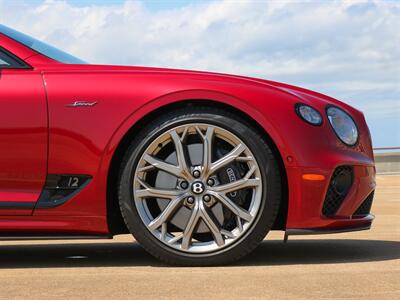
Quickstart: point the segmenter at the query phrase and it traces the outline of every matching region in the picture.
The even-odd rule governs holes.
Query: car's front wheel
[[[224,110],[209,108],[192,107],[170,112],[147,125],[132,142],[127,152],[121,169],[119,185],[119,196],[121,212],[129,230],[148,252],[158,258],[171,264],[186,265],[211,265],[222,264],[236,260],[251,252],[262,240],[271,228],[276,217],[280,202],[281,182],[277,160],[268,144],[258,131],[240,117]]]

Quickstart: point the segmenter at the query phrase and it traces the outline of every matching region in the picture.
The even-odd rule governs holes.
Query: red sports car
[[[284,230],[286,235],[341,232],[369,229],[374,218],[370,213],[375,185],[375,170],[369,130],[361,112],[339,101],[315,92],[285,84],[247,77],[204,72],[153,68],[91,65],[28,36],[4,26],[0,26],[0,239],[111,238],[115,235],[129,233],[151,254],[168,263],[182,265],[212,265],[232,262],[251,252],[264,238],[270,230]]]

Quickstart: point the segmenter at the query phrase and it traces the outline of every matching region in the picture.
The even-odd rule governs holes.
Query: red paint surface
[[[47,172],[47,152],[48,138],[47,107],[41,74],[37,71],[17,70],[2,70],[0,78],[0,180],[0,202],[33,202],[37,200],[43,187]],[[32,210],[18,210],[18,214],[30,215]],[[9,210],[5,210],[0,208],[0,215],[16,213]]]
[[[371,171],[374,164],[369,132],[362,113],[347,105],[324,95],[284,84],[257,79],[212,73],[152,68],[61,64],[31,51],[0,34],[0,45],[32,65],[32,70],[2,70],[0,80],[0,102],[2,106],[0,124],[1,150],[8,158],[0,157],[1,174],[14,171],[29,177],[21,179],[0,175],[0,200],[9,201],[36,201],[43,185],[46,172],[53,174],[85,174],[94,177],[89,185],[66,204],[56,208],[35,210],[30,217],[0,217],[0,231],[28,231],[78,232],[98,234],[108,232],[106,205],[107,178],[111,161],[118,144],[130,128],[143,117],[154,110],[174,102],[197,100],[210,100],[227,104],[243,111],[261,125],[274,141],[284,163],[288,179],[289,205],[287,228],[332,228],[370,223],[372,216],[361,219],[349,219],[352,213],[373,189],[372,185],[375,174]],[[334,169],[340,165],[355,165],[355,184],[335,219],[327,219],[321,216],[321,210],[328,183]],[[357,123],[360,133],[360,140],[356,147],[350,148],[340,142],[331,128],[325,115],[325,106],[333,103],[348,112]],[[324,117],[324,123],[319,127],[311,126],[299,119],[294,110],[294,104],[300,102],[314,106]],[[302,174],[322,174],[327,178],[323,181],[302,181]],[[96,106],[72,108],[65,106],[76,101],[98,102]],[[8,211],[8,214],[18,214],[22,211]]]

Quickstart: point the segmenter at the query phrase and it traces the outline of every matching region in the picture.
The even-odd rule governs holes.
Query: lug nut
[[[180,183],[180,187],[183,189],[187,189],[188,187],[188,182],[187,181],[183,181]]]
[[[194,170],[193,172],[193,176],[196,178],[199,178],[201,174],[199,170]]]
[[[213,186],[215,183],[214,179],[210,178],[207,180],[207,184],[210,186]]]
[[[187,203],[189,204],[193,204],[195,199],[193,198],[195,197],[189,196],[187,199]]]
[[[207,202],[211,201],[211,197],[208,195],[204,195],[203,198],[204,202]]]

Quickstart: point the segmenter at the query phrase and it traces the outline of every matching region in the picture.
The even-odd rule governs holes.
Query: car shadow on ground
[[[167,266],[159,262],[148,254],[136,243],[120,243],[93,243],[22,245],[0,245],[0,269],[11,268],[41,268],[76,267],[107,267],[130,266],[146,266],[163,267]],[[249,256],[230,266],[256,266],[310,264],[326,264],[351,263],[391,260],[400,258],[400,241],[342,239],[333,240],[292,240],[285,244],[281,241],[265,241]]]

